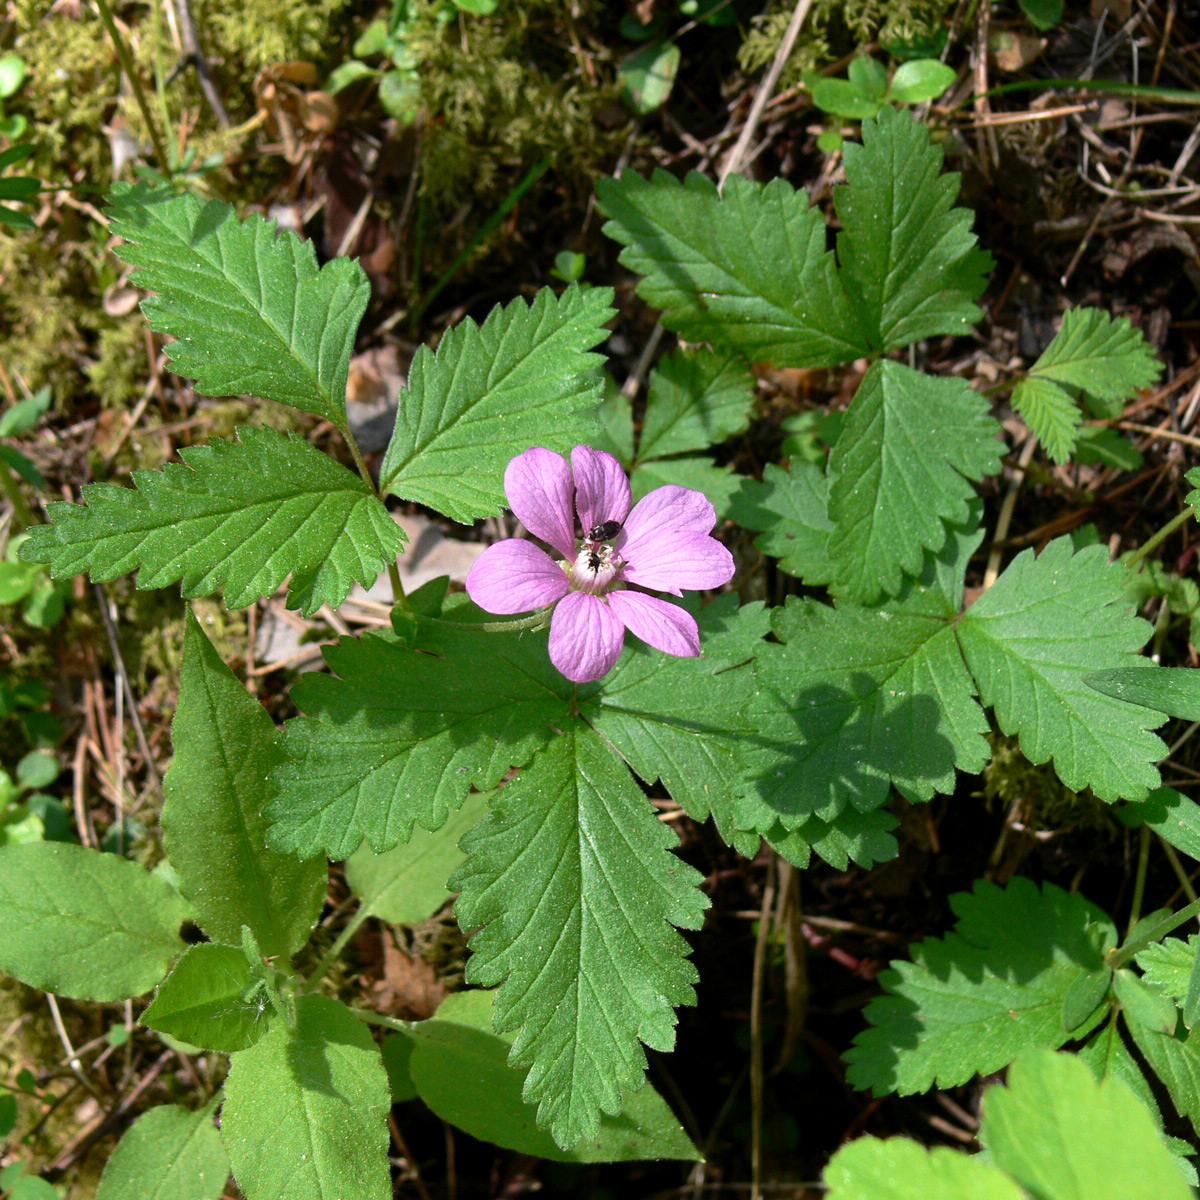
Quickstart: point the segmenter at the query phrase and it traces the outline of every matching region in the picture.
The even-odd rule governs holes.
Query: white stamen
[[[598,544],[585,540],[577,555],[575,562],[570,572],[575,589],[599,595],[606,591],[622,563],[619,557],[615,556],[612,547],[606,544]]]

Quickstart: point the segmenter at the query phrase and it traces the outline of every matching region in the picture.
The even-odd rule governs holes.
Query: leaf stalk
[[[1200,898],[1179,911],[1164,918],[1136,939],[1117,949],[1110,951],[1107,957],[1107,965],[1114,971],[1125,965],[1144,949],[1160,940],[1177,927],[1200,915]]]

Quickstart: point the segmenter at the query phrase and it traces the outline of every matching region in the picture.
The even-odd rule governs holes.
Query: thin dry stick
[[[88,1078],[76,1051],[73,1047],[61,1016],[55,996],[48,991],[46,995],[56,1030],[66,1053],[68,1065],[78,1080],[94,1098],[99,1099],[99,1094]]]
[[[1028,433],[1019,459],[1018,466],[1007,492],[996,527],[982,588],[987,590],[995,583],[999,573],[1003,544],[1010,526],[1018,492],[1025,476],[1025,470],[1031,459],[1037,444],[1037,440],[1032,433]]]
[[[161,798],[162,795],[162,780],[150,750],[138,709],[129,684],[128,675],[119,647],[114,619],[109,606],[111,602],[100,585],[95,583],[94,588],[120,685],[124,693],[128,712],[134,728],[139,747],[145,761],[146,770]]]
[[[761,1200],[762,1133],[764,1089],[762,1025],[762,995],[766,956],[766,947],[776,888],[771,878],[775,862],[773,857],[768,864],[768,881],[764,891],[754,958],[750,1020],[751,1050],[750,1073],[752,1109],[751,1182],[751,1200]]]
[[[783,68],[794,47],[801,27],[814,0],[798,0],[782,41],[766,77],[757,92],[746,122],[732,151],[726,160],[719,177],[718,188],[722,190],[728,177],[741,163],[750,145],[766,104],[771,99]]]

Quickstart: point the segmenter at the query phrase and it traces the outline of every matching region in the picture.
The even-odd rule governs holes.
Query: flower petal
[[[700,656],[700,647],[697,622],[690,614],[680,607],[659,598],[632,591],[614,591],[607,596],[612,611],[636,637],[647,644],[667,654],[686,657]]]
[[[716,524],[715,508],[703,493],[677,485],[667,485],[650,492],[635,505],[624,524],[624,529],[614,546],[625,559],[640,557],[640,544],[645,539],[666,531],[708,534]]]
[[[481,608],[490,613],[509,614],[531,611],[558,600],[569,591],[569,580],[564,570],[543,550],[530,541],[522,539],[509,539],[491,545],[476,559],[467,575],[466,588],[471,599]]]
[[[624,522],[630,508],[631,496],[629,480],[617,459],[610,454],[578,444],[571,452],[571,463],[574,473],[576,488],[576,504],[584,534],[597,525],[610,520]]]
[[[512,511],[530,532],[550,545],[568,559],[575,557],[574,518],[574,486],[569,465],[562,456],[542,447],[534,447],[511,459],[505,472],[504,487]]]
[[[619,574],[625,581],[656,590],[678,595],[684,590],[703,590],[718,587],[732,580],[735,570],[732,555],[719,541],[703,533],[662,530],[643,537],[619,551],[625,560]]]
[[[623,645],[624,627],[605,602],[596,596],[582,592],[572,592],[557,605],[552,616],[549,640],[549,655],[554,666],[566,677],[575,682],[586,682],[600,679],[612,669]]]

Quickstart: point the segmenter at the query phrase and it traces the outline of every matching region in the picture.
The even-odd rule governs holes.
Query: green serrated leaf
[[[213,1121],[214,1103],[194,1113],[176,1105],[161,1105],[146,1112],[127,1130],[105,1167],[96,1195],[96,1200],[219,1200],[229,1176],[229,1159]]]
[[[1089,1040],[1077,1052],[1077,1057],[1088,1064],[1096,1079],[1101,1082],[1110,1077],[1122,1080],[1146,1106],[1156,1126],[1160,1128],[1162,1121],[1154,1095],[1141,1068],[1126,1046],[1116,1022],[1107,1021],[1100,1026]]]
[[[557,297],[551,288],[542,288],[531,305],[520,299],[493,309],[481,327],[467,317],[444,335],[436,353],[421,346],[411,364],[407,385],[400,395],[395,429],[380,471],[382,490],[431,507],[464,524],[497,513],[506,505],[502,479],[509,460],[535,444],[560,452],[589,439],[590,413],[601,398],[600,356],[590,350],[608,336],[603,324],[613,315],[611,289],[570,287]]]
[[[764,469],[762,483],[744,478],[731,504],[731,516],[737,523],[750,530],[763,531],[754,544],[765,554],[778,559],[782,570],[801,579],[811,587],[833,582],[836,568],[828,553],[829,538],[834,526],[828,514],[830,480],[818,465],[793,459],[787,471],[770,463]]]
[[[83,486],[83,506],[60,502],[49,505],[50,525],[35,525],[20,552],[27,561],[48,563],[55,579],[89,571],[94,581],[107,581],[136,568],[138,588],[157,588],[180,580],[184,598],[204,596],[224,587],[227,606],[239,608],[275,591],[291,573],[289,604],[310,615],[325,603],[338,607],[356,580],[368,587],[403,547],[404,534],[364,481],[303,440],[264,428],[246,427],[238,431],[240,439],[180,450],[185,465],[171,464],[162,471],[136,471],[133,489],[99,483]]]
[[[502,985],[496,999],[496,1030],[518,1030],[509,1063],[530,1068],[523,1093],[526,1102],[538,1104],[538,1121],[564,1149],[597,1136],[601,1110],[615,1116],[622,1104],[622,1093],[639,1088],[646,1064],[642,1043],[663,1051],[674,1046],[675,1005],[694,1003],[695,970],[687,959],[688,945],[672,927],[699,928],[708,900],[698,888],[699,874],[668,852],[677,836],[659,820],[623,765],[587,727],[574,723],[496,796],[490,816],[463,841],[469,858],[450,883],[462,891],[455,911],[464,930],[474,930],[466,978],[484,986]]]
[[[908,114],[885,104],[874,118],[864,121],[861,146],[848,141],[843,148],[847,184],[834,190],[834,203],[843,226],[837,240],[841,277],[865,340],[874,348],[891,349],[933,336],[964,334],[983,314],[974,302],[984,289],[990,261],[976,252],[971,210],[954,207],[962,179],[955,173],[942,174],[943,151],[930,143],[928,128]]]
[[[1127,1008],[1126,1013],[1128,1028],[1138,1049],[1153,1073],[1166,1089],[1177,1112],[1191,1123],[1194,1132],[1200,1133],[1200,1035],[1193,1033],[1177,1037],[1174,1027],[1179,1014],[1172,1004],[1162,1000],[1171,1010],[1172,1027],[1169,1032],[1145,1022]]]
[[[410,838],[414,824],[437,831],[471,789],[488,790],[498,785],[511,767],[522,765],[569,720],[571,685],[549,665],[546,633],[499,634],[474,631],[466,624],[459,628],[427,624],[413,649],[391,632],[344,638],[324,651],[328,665],[342,677],[309,673],[293,691],[294,702],[308,715],[288,723],[283,746],[292,760],[276,770],[273,780],[280,792],[270,809],[272,845],[308,856],[323,850],[331,859],[349,858],[365,840],[379,854]]]
[[[790,598],[786,608],[774,610],[773,630],[783,645],[763,647],[756,671],[763,691],[753,710],[759,733],[742,741],[740,751],[752,780],[751,794],[737,804],[740,824],[767,831],[776,819],[789,829],[814,816],[829,823],[851,808],[865,813],[883,806],[893,783],[909,800],[928,800],[936,793],[953,791],[956,769],[979,771],[990,756],[986,721],[956,645],[953,628],[962,592],[962,571],[980,535],[955,535],[944,554],[956,582],[939,581],[937,560],[929,560],[921,581],[880,610],[845,603],[835,607]]]
[[[152,329],[175,338],[165,348],[176,372],[195,381],[196,390],[208,395],[251,394],[316,413],[346,430],[345,395],[348,370],[357,328],[370,296],[370,284],[359,262],[341,257],[318,268],[313,244],[257,215],[240,222],[231,206],[214,199],[203,203],[192,193],[176,194],[170,187],[116,185],[109,199],[110,232],[126,240],[117,253],[138,269],[133,281],[156,294],[141,305]]]
[[[1146,664],[1146,666],[1117,668],[1091,674],[1085,677],[1085,683],[1091,688],[1109,697],[1189,721],[1200,721],[1200,670],[1193,668],[1165,668]]]
[[[249,997],[255,981],[245,955],[240,948],[210,943],[191,945],[158,987],[153,1000],[138,1020],[141,1024],[199,1047],[230,1053],[250,1048],[266,1031],[270,1010],[265,999]]]
[[[1078,405],[1068,392],[1051,380],[1028,377],[1017,384],[1012,393],[1012,407],[1022,416],[1032,434],[1041,441],[1052,460],[1059,465],[1067,462],[1075,451],[1083,418]]]
[[[69,997],[103,1002],[121,1000],[149,992],[184,946],[177,933],[188,911],[185,901],[173,888],[131,860],[62,842],[40,842],[0,847],[0,969],[29,985]]]
[[[739,607],[736,594],[719,596],[699,614],[702,658],[678,658],[642,649],[627,653],[581,708],[590,724],[648,785],[658,781],[697,822],[712,817],[724,840],[752,856],[758,844],[758,834],[741,834],[733,820],[732,797],[743,786],[736,751],[739,740],[755,729],[746,714],[756,688],[752,664],[770,627],[770,614],[760,602]]]
[[[872,603],[882,594],[896,594],[905,576],[920,573],[924,550],[939,551],[947,539],[947,524],[965,524],[975,494],[970,482],[999,471],[1005,447],[996,436],[1001,427],[988,413],[988,404],[961,379],[931,377],[894,362],[881,359],[872,366],[861,383],[830,459],[829,515],[834,525],[827,551],[838,571],[838,588],[861,602]]]
[[[267,806],[275,794],[267,776],[287,758],[278,745],[273,721],[226,666],[189,609],[186,616],[181,688],[172,730],[174,756],[164,782],[165,801],[161,817],[167,855],[178,876],[180,891],[192,902],[198,923],[213,941],[240,947],[243,925],[252,928],[264,955],[289,957],[304,945],[323,905],[328,872],[323,859],[302,860],[267,848]]]
[[[471,990],[451,994],[441,1003],[433,1020],[417,1023],[412,1030],[413,1047],[410,1064],[415,1086],[422,1100],[438,1115],[484,1142],[554,1161],[591,1162],[666,1159],[698,1160],[699,1154],[664,1101],[649,1084],[625,1096],[621,1112],[615,1117],[602,1115],[597,1139],[565,1152],[534,1121],[536,1110],[521,1100],[526,1072],[507,1065],[513,1037],[493,1032],[493,991]],[[462,1086],[469,1077],[473,1086]]]
[[[993,706],[1002,731],[1018,735],[1023,754],[1036,765],[1053,759],[1058,777],[1073,791],[1089,787],[1103,800],[1141,799],[1161,782],[1156,764],[1167,752],[1161,740],[1149,732],[1164,720],[1150,711],[1097,693],[1082,682],[1091,672],[1144,661],[1133,657],[1152,631],[1149,625],[1129,612],[1124,602],[1125,567],[1109,563],[1107,546],[1090,546],[1073,555],[1070,537],[1052,540],[1037,559],[1028,549],[1011,562],[997,582],[964,615],[958,626],[959,643],[984,703]]]
[[[718,522],[726,518],[743,478],[727,467],[716,465],[708,456],[688,456],[644,462],[634,469],[630,479],[633,503],[659,487],[674,485],[702,492],[714,506]]]
[[[468,796],[463,805],[436,833],[415,828],[409,841],[381,855],[364,845],[345,862],[346,880],[368,913],[388,922],[413,924],[425,920],[452,895],[445,884],[465,857],[458,845],[460,839],[486,815],[489,794],[477,793]]]
[[[1152,385],[1161,374],[1162,367],[1144,336],[1124,317],[1114,319],[1110,314],[1094,308],[1074,308],[1065,312],[1059,331],[1028,373],[1031,378],[1049,380],[1082,391],[1086,396],[1100,401],[1119,402],[1133,398],[1139,391]]]
[[[1057,1047],[1088,1032],[1088,1026],[1064,1031],[1061,1018],[1064,1000],[1078,977],[1101,969],[1103,950],[1116,944],[1117,932],[1109,917],[1083,898],[1047,883],[1041,887],[1018,876],[1003,889],[982,880],[976,883],[972,893],[956,893],[950,901],[959,921],[945,938],[929,938],[911,947],[912,962],[897,961],[879,978],[886,994],[868,1004],[865,1015],[872,1026],[858,1035],[847,1055],[847,1079],[856,1087],[905,1094],[964,1083],[974,1075],[998,1071],[1028,1046]]]
[[[1197,950],[1200,945],[1200,937],[1192,933],[1186,940],[1169,937],[1138,952],[1135,959],[1143,974],[1142,978],[1146,984],[1177,1003],[1182,1004],[1188,992],[1197,957]]]
[[[862,1137],[842,1147],[832,1158],[823,1175],[828,1191],[826,1200],[1025,1200],[1025,1194],[1013,1181],[994,1166],[982,1160],[945,1147],[928,1150],[911,1140],[899,1137],[882,1140],[871,1137]]]
[[[810,817],[793,830],[786,829],[782,823],[777,823],[763,835],[773,849],[802,870],[808,866],[813,851],[837,870],[845,870],[850,860],[867,869],[897,856],[900,847],[891,832],[900,822],[892,814],[879,810],[865,812],[849,809],[840,814],[829,824]]]
[[[391,1200],[392,1190],[387,1156],[388,1134],[385,1120],[391,1105],[386,1071],[367,1025],[355,1018],[343,1004],[321,995],[309,994],[297,998],[294,1028],[279,1019],[256,1045],[232,1056],[222,1117],[222,1136],[240,1189],[254,1200],[312,1200],[316,1197]]]
[[[636,461],[640,463],[652,459],[705,449],[747,429],[754,398],[754,381],[746,363],[740,356],[700,349],[694,351],[678,350],[662,359],[651,375]]]
[[[779,366],[825,366],[853,360],[869,351],[838,277],[833,254],[826,249],[826,226],[820,211],[809,206],[808,194],[777,178],[763,187],[739,175],[730,176],[721,195],[712,182],[694,172],[682,183],[660,169],[648,180],[626,170],[619,179],[599,180],[596,191],[601,209],[610,219],[603,232],[626,247],[619,261],[645,277],[636,289],[643,299],[663,310],[663,324],[690,340],[736,349],[752,362],[768,360]]]
[[[1099,1084],[1087,1065],[1072,1055],[1031,1049],[1014,1063],[1005,1088],[995,1087],[984,1094],[980,1137],[992,1162],[1040,1200],[1189,1200],[1191,1191],[1156,1130],[1149,1111],[1119,1078],[1111,1077]]]

